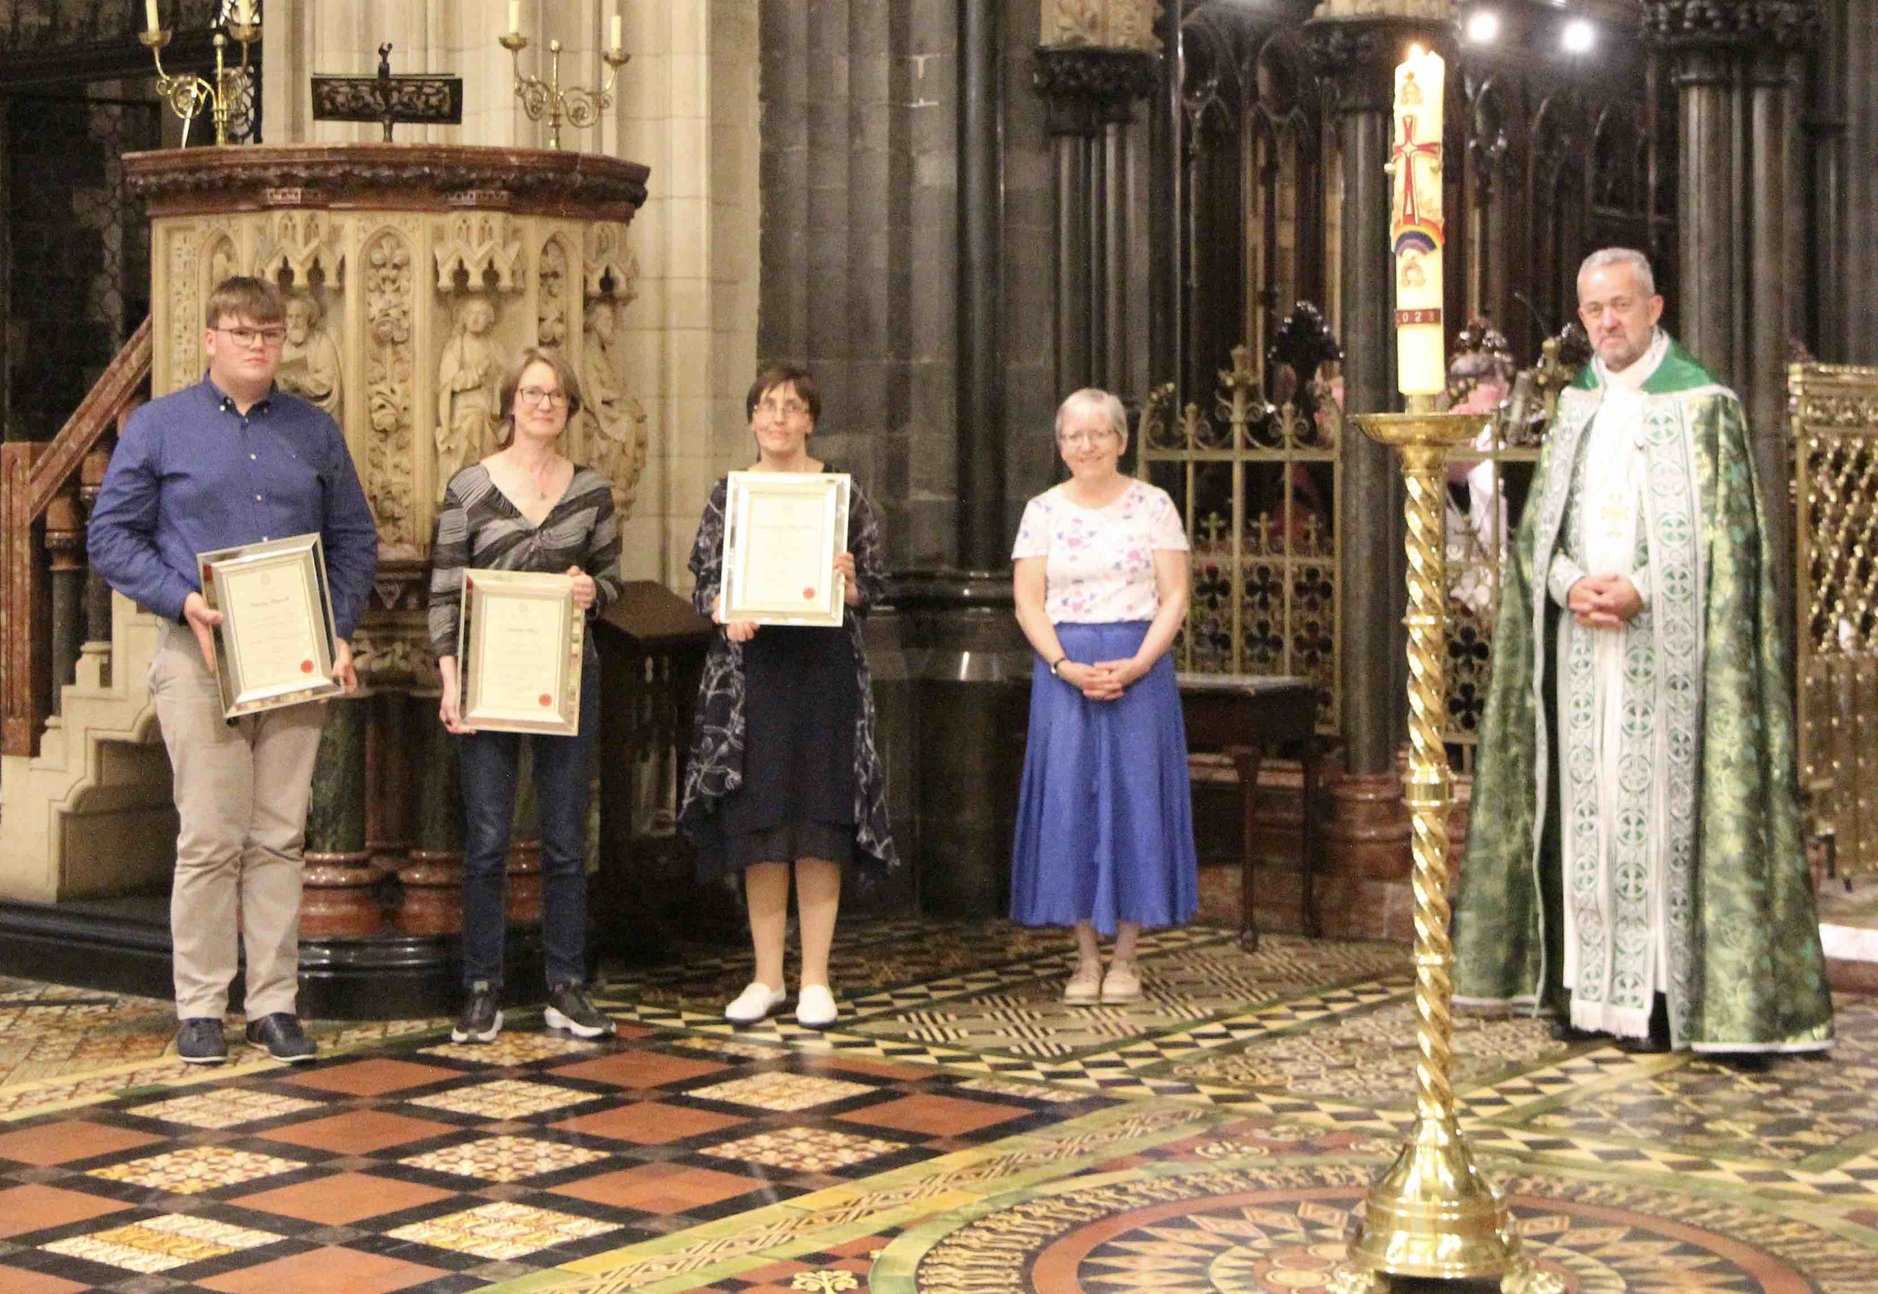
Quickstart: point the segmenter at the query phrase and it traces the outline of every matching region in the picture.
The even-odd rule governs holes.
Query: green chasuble
[[[1635,570],[1648,607],[1623,630],[1583,630],[1558,603],[1573,573],[1568,554],[1580,523],[1575,497],[1594,420],[1610,392],[1592,364],[1562,396],[1507,563],[1454,929],[1457,1002],[1534,1004],[1605,1029],[1648,1015],[1653,993],[1665,994],[1673,1045],[1713,1051],[1806,1051],[1831,1045],[1831,1009],[1800,819],[1786,640],[1773,590],[1773,566],[1741,403],[1674,342],[1631,399],[1636,418]],[[1589,682],[1598,636],[1622,635],[1601,686],[1608,706]]]

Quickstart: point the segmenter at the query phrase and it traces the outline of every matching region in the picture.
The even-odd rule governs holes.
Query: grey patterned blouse
[[[596,581],[596,598],[588,616],[598,616],[623,589],[619,565],[622,546],[609,482],[596,471],[577,465],[567,490],[539,526],[532,525],[497,487],[481,463],[462,469],[450,480],[437,515],[428,606],[428,629],[434,656],[456,655],[464,568],[560,573],[577,564]],[[589,636],[588,654],[594,650]]]

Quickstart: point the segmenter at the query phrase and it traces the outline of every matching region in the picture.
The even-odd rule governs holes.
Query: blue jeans
[[[583,669],[578,736],[530,736],[541,843],[543,947],[548,985],[584,981],[587,916],[586,869],[586,825],[593,754],[599,720],[598,664],[590,660]],[[493,988],[501,987],[504,958],[506,865],[514,816],[522,733],[479,732],[458,738],[464,818],[465,859],[462,888],[462,959],[464,988],[484,980]]]

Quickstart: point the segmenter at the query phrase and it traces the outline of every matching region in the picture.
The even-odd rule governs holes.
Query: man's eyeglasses
[[[568,401],[566,394],[562,391],[530,386],[519,388],[517,393],[523,403],[532,407],[558,407],[566,405]]]
[[[809,412],[809,406],[800,400],[794,399],[779,401],[772,399],[764,399],[756,405],[756,413],[761,416],[782,416],[788,418],[794,418]]]
[[[258,344],[268,348],[283,346],[286,336],[286,327],[251,328],[242,326],[226,327],[218,327],[213,330],[223,333],[240,346],[251,348]]]
[[[1057,436],[1059,443],[1065,446],[1081,448],[1094,447],[1105,443],[1116,434],[1112,430],[1098,431],[1079,430]]]

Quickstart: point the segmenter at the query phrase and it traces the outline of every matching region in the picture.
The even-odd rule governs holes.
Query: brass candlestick
[[[548,148],[561,148],[561,125],[564,120],[576,128],[590,127],[597,122],[601,111],[612,105],[611,93],[619,69],[631,56],[618,47],[603,51],[601,56],[608,68],[602,86],[596,90],[576,86],[562,87],[560,83],[559,63],[562,47],[558,39],[549,40],[549,79],[545,82],[534,76],[525,76],[520,69],[520,54],[529,44],[528,38],[518,31],[499,36],[499,43],[511,52],[515,65],[515,91],[528,118],[533,121],[547,120],[549,128]]]
[[[151,50],[157,71],[157,90],[184,124],[184,145],[193,121],[205,104],[209,107],[217,146],[226,146],[231,121],[241,121],[244,129],[252,114],[252,85],[248,67],[250,46],[262,37],[259,23],[230,21],[214,34],[215,70],[213,83],[193,73],[171,76],[162,68],[161,51],[170,43],[172,32],[167,28],[139,31],[138,40]],[[231,38],[241,45],[240,64],[234,68],[225,65],[226,45]],[[248,105],[237,115],[237,100],[246,91],[250,96]]]
[[[1501,1277],[1504,1294],[1562,1294],[1563,1282],[1531,1267],[1500,1191],[1480,1171],[1460,1129],[1452,1084],[1452,959],[1447,892],[1450,870],[1447,818],[1451,800],[1451,775],[1442,739],[1445,698],[1445,459],[1451,447],[1477,438],[1491,416],[1433,412],[1431,397],[1411,397],[1408,413],[1353,415],[1366,434],[1398,451],[1407,488],[1410,763],[1405,799],[1412,817],[1416,1039],[1415,1125],[1395,1162],[1371,1188],[1347,1252],[1351,1263],[1332,1279],[1337,1294],[1383,1294],[1392,1276],[1461,1280]]]

